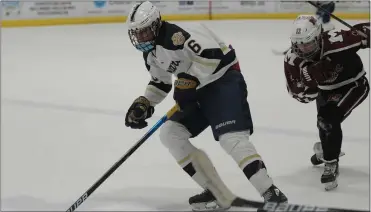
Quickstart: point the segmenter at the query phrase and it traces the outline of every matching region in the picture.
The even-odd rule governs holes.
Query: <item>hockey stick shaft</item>
[[[323,11],[329,15],[333,18],[349,28],[353,30],[356,30],[357,31],[359,35],[363,36],[364,38],[368,38],[368,36],[364,33],[358,30],[343,20],[334,15],[322,7],[318,5],[317,5],[312,1],[307,1],[308,3],[317,8]]]
[[[304,205],[296,204],[280,203],[268,202],[266,203],[248,200],[240,198],[239,198],[231,205],[236,207],[253,208],[257,208],[257,212],[268,212],[281,211],[279,212],[288,211],[293,211],[298,212],[302,211],[309,212],[315,212],[319,211],[324,212],[367,212],[367,210],[351,209],[331,208],[327,207],[323,207]]]
[[[168,111],[146,134],[133,146],[109,169],[106,173],[87,190],[82,196],[77,199],[74,204],[72,204],[70,208],[68,208],[66,212],[72,212],[76,210],[97,188],[124,162],[146,141],[156,130],[172,116],[177,110],[178,112],[178,106],[176,105]]]

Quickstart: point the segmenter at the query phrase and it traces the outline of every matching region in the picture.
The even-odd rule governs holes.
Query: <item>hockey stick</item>
[[[329,15],[333,18],[338,21],[352,30],[356,30],[357,31],[359,35],[363,36],[364,38],[368,38],[368,36],[364,33],[358,30],[346,22],[329,12],[325,9],[323,7],[316,5],[314,2],[310,1],[306,1],[310,4],[318,9],[322,10],[323,11]]]
[[[353,30],[357,31],[359,35],[363,36],[364,38],[368,38],[368,36],[364,33],[358,30],[346,22],[329,12],[325,9],[323,7],[316,5],[314,2],[310,1],[306,1],[310,4],[318,9],[319,9],[323,11],[329,15],[333,18],[341,23],[352,30]],[[273,54],[278,55],[284,55],[288,52],[290,48],[288,48],[288,49],[284,51],[280,51],[278,50],[272,49]]]
[[[284,55],[289,51],[291,47],[289,47],[289,48],[283,51],[278,50],[274,49],[272,49],[272,53],[275,55],[280,56],[280,55]]]
[[[157,129],[178,111],[178,106],[176,105],[167,112],[145,135],[131,148],[127,151],[125,155],[118,160],[103,176],[97,181],[69,208],[68,208],[66,212],[72,212],[76,210],[98,187],[124,162],[154,133]],[[287,211],[291,210],[300,211],[309,211],[336,212],[334,211],[343,212],[367,212],[360,210],[354,210],[331,208],[322,208],[315,206],[311,206],[291,204],[264,203],[260,202],[247,200],[238,197],[232,204],[232,206],[237,207],[257,208],[259,212],[282,211]]]
[[[253,208],[257,208],[257,212],[272,212],[276,211],[283,212],[288,212],[292,211],[299,212],[315,212],[319,211],[324,212],[366,212],[370,210],[348,209],[334,208],[322,207],[306,205],[293,204],[283,203],[278,203],[270,202],[264,203],[255,201],[247,200],[241,198],[237,198],[232,204],[232,206],[236,207]]]
[[[178,106],[176,105],[170,109],[147,133],[131,148],[127,151],[125,155],[120,158],[101,178],[97,181],[79,198],[77,200],[70,208],[68,208],[66,212],[73,212],[102,184],[115,170],[133,154],[149,137],[163,124],[178,110]]]

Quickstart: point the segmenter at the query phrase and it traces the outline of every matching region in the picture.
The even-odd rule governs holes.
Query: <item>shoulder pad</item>
[[[167,22],[163,22],[163,26],[161,27],[160,32],[156,40],[156,45],[159,45],[166,49],[170,50],[174,50],[183,49],[185,41],[190,38],[190,34],[186,31],[184,30],[180,27],[174,24],[171,24]]]

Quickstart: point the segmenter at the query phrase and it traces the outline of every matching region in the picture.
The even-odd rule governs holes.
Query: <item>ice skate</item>
[[[312,164],[316,166],[321,164],[324,163],[323,156],[323,152],[321,142],[316,142],[314,145],[313,150],[315,154],[313,156],[312,154],[311,160],[310,158]],[[344,152],[340,152],[339,157],[341,157],[345,155],[345,153]]]
[[[189,198],[189,203],[191,206],[193,211],[224,211],[229,209],[229,206],[228,208],[224,208],[218,205],[217,201],[213,194],[208,190],[204,190],[201,194],[198,194]]]
[[[339,166],[338,161],[334,160],[333,161],[327,162],[325,162],[325,165],[324,172],[321,177],[321,183],[325,185],[325,190],[328,191],[334,189],[338,186],[337,179],[337,178],[339,174]]]
[[[288,201],[287,197],[274,185],[273,185],[264,193],[263,194],[264,202],[270,202],[283,203],[287,203]]]

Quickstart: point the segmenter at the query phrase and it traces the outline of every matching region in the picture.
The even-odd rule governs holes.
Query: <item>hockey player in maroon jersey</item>
[[[319,132],[320,141],[314,145],[315,155],[310,159],[314,165],[325,163],[325,167],[324,172],[321,177],[321,183],[325,184],[325,189],[330,190],[337,187],[337,177],[339,173],[339,155],[341,151],[342,141],[342,133],[341,124],[350,114],[353,110],[367,98],[369,91],[369,87],[362,61],[356,51],[370,47],[369,39],[370,29],[369,31],[370,23],[365,23],[354,25],[355,30],[332,30],[324,32],[321,23],[317,20],[315,16],[307,15],[301,15],[294,21],[291,36],[291,40],[292,46],[285,56],[284,63],[284,67],[288,91],[291,96],[301,102],[306,103],[316,100],[317,106],[317,125]],[[361,36],[359,32],[365,33],[367,37]]]

